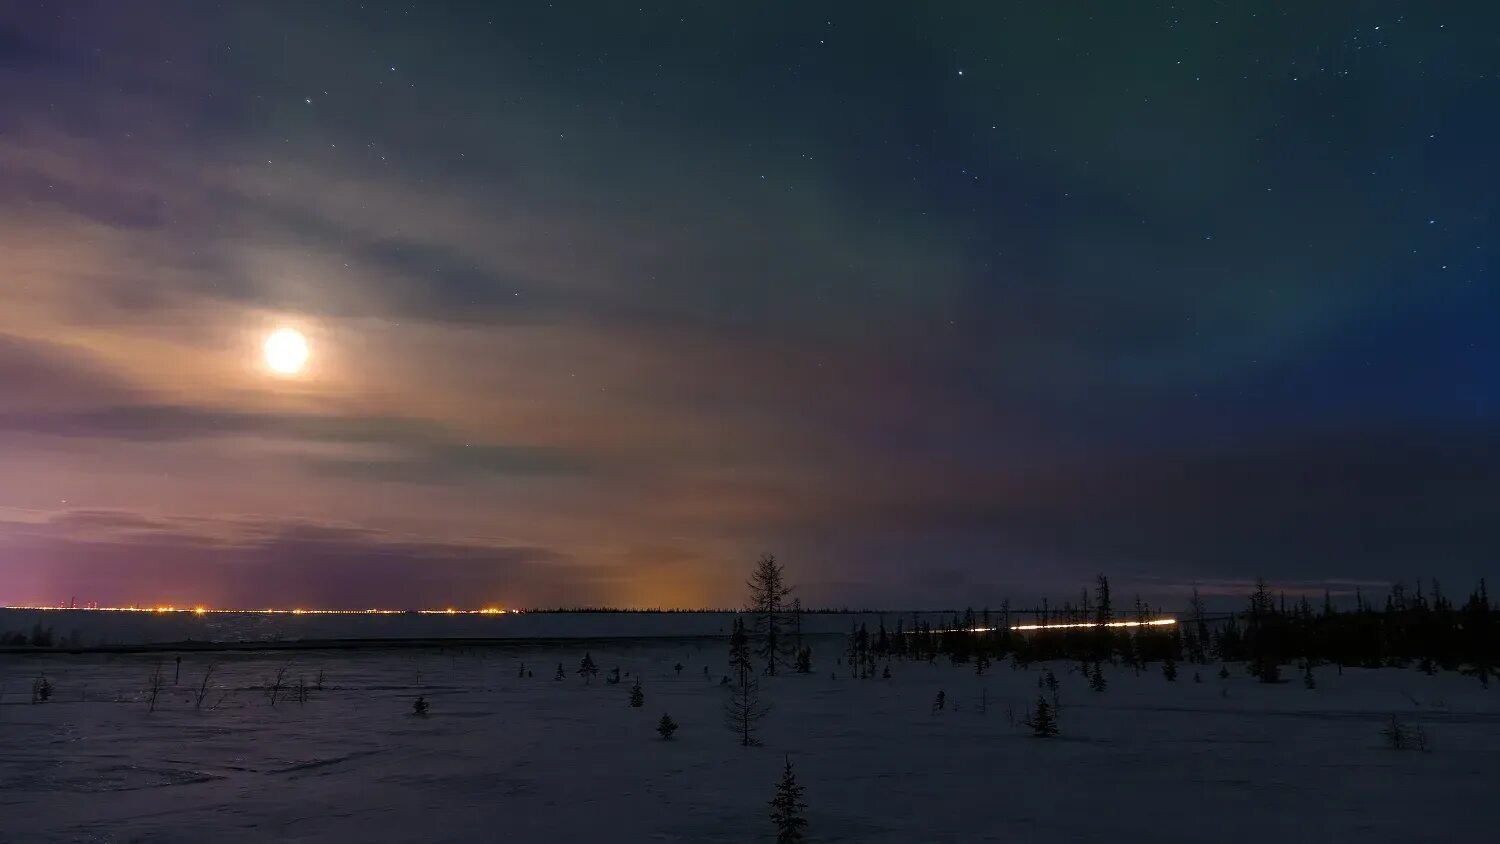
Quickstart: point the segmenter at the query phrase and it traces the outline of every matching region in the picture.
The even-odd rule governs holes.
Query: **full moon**
[[[273,372],[283,375],[295,375],[304,369],[310,354],[306,338],[298,331],[288,328],[275,331],[267,338],[264,345],[264,358],[267,365]]]

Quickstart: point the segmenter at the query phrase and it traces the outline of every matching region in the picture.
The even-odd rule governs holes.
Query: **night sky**
[[[1455,593],[1495,570],[1500,544],[1500,303],[1492,257],[1500,247],[1500,13],[1481,3],[620,3],[10,2],[0,3],[0,603],[168,603],[225,606],[734,605],[756,556],[775,551],[809,603],[916,608],[1070,596],[1101,570],[1123,591],[1178,604],[1191,584],[1225,596],[1260,574],[1287,590],[1381,591],[1391,580],[1438,577]],[[284,326],[308,337],[310,366],[294,378],[267,371],[261,343]]]

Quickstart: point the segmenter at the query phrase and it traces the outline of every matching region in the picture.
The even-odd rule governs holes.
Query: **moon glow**
[[[284,328],[274,332],[266,339],[263,350],[265,362],[269,369],[276,374],[287,376],[299,374],[306,366],[311,351],[304,335],[294,329]]]

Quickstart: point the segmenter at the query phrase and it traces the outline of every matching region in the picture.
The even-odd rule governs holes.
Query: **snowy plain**
[[[1003,661],[977,677],[972,666],[894,660],[890,678],[853,679],[836,661],[843,637],[818,635],[813,641],[815,673],[762,679],[762,693],[773,709],[761,724],[761,747],[742,748],[722,722],[727,649],[721,639],[339,651],[184,653],[179,684],[172,685],[176,654],[0,654],[0,842],[471,841],[755,842],[772,840],[767,804],[788,755],[806,789],[810,840],[826,842],[1425,841],[1481,840],[1493,830],[1500,775],[1500,692],[1457,674],[1319,667],[1312,691],[1290,670],[1288,684],[1260,685],[1237,666],[1221,681],[1217,666],[1182,666],[1177,682],[1167,682],[1158,668],[1106,667],[1109,689],[1095,693],[1071,663],[1050,665],[1060,682],[1060,737],[1033,739],[1022,723],[1046,665],[1018,669]],[[1427,753],[1384,748],[1379,731],[1393,713],[1422,726],[1432,743]],[[273,708],[262,689],[285,666],[287,682],[325,680],[305,704],[284,695]],[[160,659],[168,683],[153,713],[145,701],[148,678]],[[217,666],[204,712],[195,711],[191,692],[210,663]],[[51,701],[31,705],[30,686],[42,674],[54,687]],[[664,711],[682,726],[672,741],[662,741],[653,730]],[[587,683],[575,672],[587,649],[601,671]],[[645,707],[628,706],[630,684],[641,679]],[[410,714],[417,694],[431,702],[426,718]],[[604,676],[617,665],[627,677],[610,686]],[[932,712],[937,691],[946,691],[947,709]]]

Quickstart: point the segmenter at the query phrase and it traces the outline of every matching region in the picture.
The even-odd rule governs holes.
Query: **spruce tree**
[[[428,703],[423,695],[419,695],[413,703],[413,715],[424,717],[428,714],[430,707]]]
[[[812,672],[811,657],[811,650],[810,646],[806,646],[799,649],[797,654],[796,667],[797,672],[805,674]]]
[[[945,710],[946,696],[944,691],[940,690],[936,695],[933,706],[933,712]]]
[[[1026,721],[1026,725],[1032,729],[1034,737],[1045,738],[1054,737],[1059,733],[1052,705],[1042,696],[1038,696],[1033,712]]]
[[[670,740],[677,729],[679,725],[671,719],[669,715],[664,713],[657,725],[656,731],[662,736],[663,740]]]
[[[883,667],[882,678],[885,679],[891,679],[891,673],[888,665]]]
[[[524,662],[519,664],[518,673],[518,678],[526,678],[526,670]]]
[[[644,698],[643,691],[638,678],[631,690],[629,702],[631,707],[638,708],[643,707]]]
[[[1316,681],[1312,669],[1312,662],[1309,658],[1304,665],[1304,674],[1303,679],[1305,688],[1310,690],[1316,688]]]
[[[564,669],[562,663],[557,663],[556,672],[554,678],[555,681],[561,681],[564,679],[565,675]]]
[[[1221,664],[1221,668],[1218,675],[1221,680],[1226,680],[1231,676],[1226,664]]]
[[[591,681],[592,677],[596,676],[598,672],[598,668],[592,659],[590,653],[586,652],[585,656],[581,661],[577,673],[586,680],[586,684]]]
[[[1169,656],[1163,662],[1162,669],[1164,678],[1169,682],[1176,682],[1178,670],[1175,661]]]
[[[1099,692],[1104,692],[1107,688],[1107,681],[1102,672],[1102,668],[1099,662],[1096,661],[1093,665],[1092,673],[1089,679],[1089,684],[1092,691]]]
[[[769,802],[772,808],[771,817],[776,830],[776,844],[787,844],[804,840],[804,830],[808,823],[801,813],[806,809],[806,804],[802,802],[804,788],[797,783],[792,766],[787,756],[783,775],[777,787],[775,797]]]
[[[745,630],[743,620],[737,618],[734,622],[733,629],[730,639],[730,650],[729,665],[731,673],[739,684],[743,685],[748,679],[752,671],[747,634]]]

